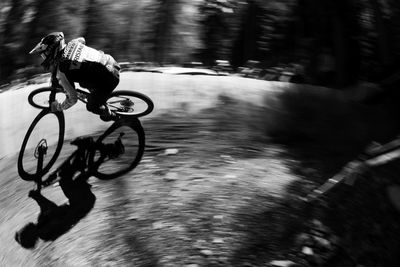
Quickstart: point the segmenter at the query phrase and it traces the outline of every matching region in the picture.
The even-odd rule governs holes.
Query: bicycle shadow
[[[53,241],[67,232],[90,212],[94,206],[96,198],[91,190],[91,186],[87,181],[92,175],[93,168],[89,171],[85,157],[93,147],[94,142],[91,137],[78,137],[70,143],[77,146],[77,150],[73,152],[45,181],[42,181],[42,174],[38,172],[35,181],[37,185],[37,189],[29,192],[28,196],[34,200],[40,208],[40,212],[36,223],[30,222],[20,229],[15,235],[15,240],[23,247],[29,249],[34,249],[39,239],[46,241]],[[62,205],[58,205],[41,194],[41,188],[50,185],[57,180],[58,180],[61,189],[68,201]],[[115,151],[114,146],[110,145],[104,148],[111,152]],[[99,164],[94,167],[98,168]]]

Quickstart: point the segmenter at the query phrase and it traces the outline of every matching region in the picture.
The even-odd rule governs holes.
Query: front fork
[[[47,145],[47,141],[44,139],[42,139],[37,146],[35,150],[34,156],[38,159],[37,164],[36,172],[35,181],[37,185],[37,190],[40,191],[42,186],[43,166],[44,157],[47,153],[48,146]]]
[[[51,107],[51,102],[52,104],[55,100],[56,95],[56,91],[57,89],[53,87],[52,88],[52,89],[50,93],[49,100],[49,107]]]

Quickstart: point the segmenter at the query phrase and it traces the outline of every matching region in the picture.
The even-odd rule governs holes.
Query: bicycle
[[[36,180],[38,176],[42,177],[49,171],[56,161],[61,151],[64,142],[65,126],[65,118],[63,112],[51,112],[50,105],[56,98],[60,102],[66,97],[61,88],[42,87],[34,90],[28,96],[28,101],[33,107],[43,109],[36,117],[31,124],[22,143],[18,158],[18,173],[23,180],[31,181]],[[128,172],[137,166],[143,156],[145,144],[145,135],[144,130],[138,118],[150,114],[155,107],[151,99],[143,94],[133,91],[120,90],[112,92],[106,103],[110,110],[117,114],[118,118],[114,122],[103,134],[99,136],[95,142],[100,148],[100,144],[117,135],[120,130],[124,129],[128,140],[125,146],[125,151],[126,159],[112,158],[104,159],[102,163],[112,162],[109,166],[107,164],[98,169],[94,174],[97,178],[106,180],[115,178]],[[58,124],[58,127],[52,128],[57,132],[50,136],[53,142],[47,142],[47,139],[42,137],[48,133],[40,133],[35,135],[34,131],[39,128],[38,124],[46,119],[52,120],[51,125]],[[37,158],[39,163],[39,150],[40,144],[46,142],[46,153],[44,153],[40,168],[31,163]],[[78,100],[86,104],[91,92],[77,88]],[[47,145],[47,143],[54,143],[55,145]],[[30,147],[36,147],[33,151]]]

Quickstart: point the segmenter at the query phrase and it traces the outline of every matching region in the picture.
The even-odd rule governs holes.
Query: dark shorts
[[[112,56],[105,54],[103,58],[101,63],[94,63],[90,66],[91,68],[90,74],[94,76],[88,78],[89,81],[95,81],[91,84],[79,84],[83,87],[87,88],[91,91],[91,95],[88,100],[87,107],[88,110],[95,113],[100,113],[101,111],[99,108],[104,105],[109,96],[119,83],[120,77],[119,73],[120,71],[120,65],[116,62]]]

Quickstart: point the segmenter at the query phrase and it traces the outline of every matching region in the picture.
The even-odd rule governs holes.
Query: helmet
[[[41,65],[48,69],[52,63],[54,63],[54,62],[59,51],[65,47],[64,34],[61,32],[53,32],[41,39],[41,41],[28,53],[31,54],[40,54],[44,60]]]

